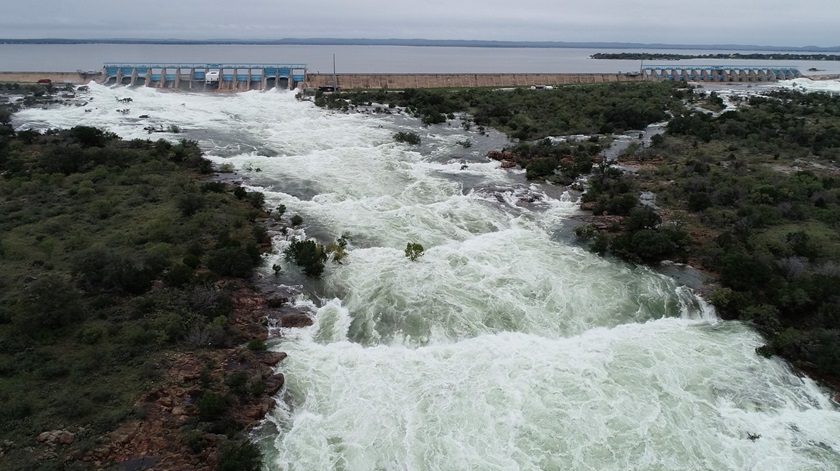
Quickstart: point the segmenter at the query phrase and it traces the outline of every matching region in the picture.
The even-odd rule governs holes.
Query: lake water
[[[562,48],[480,48],[446,47],[368,46],[242,45],[142,45],[118,44],[42,45],[0,44],[0,71],[35,72],[74,72],[78,70],[99,70],[104,62],[136,62],[287,63],[306,63],[310,72],[333,72],[333,53],[336,58],[336,70],[340,73],[611,73],[639,70],[641,61],[595,60],[588,57],[596,52],[612,52],[602,49]],[[806,75],[809,68],[817,68],[828,74],[840,73],[840,62],[801,61],[690,60],[686,61],[653,61],[646,64],[755,65],[795,65]],[[696,50],[646,50],[660,53],[699,54],[718,53],[722,51]],[[643,50],[622,49],[623,53]]]

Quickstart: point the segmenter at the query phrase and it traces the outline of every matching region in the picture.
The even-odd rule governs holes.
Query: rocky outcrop
[[[237,285],[240,281],[225,280],[219,284],[233,292],[234,311],[229,320],[229,327],[243,346],[225,349],[211,349],[172,353],[163,360],[169,366],[163,381],[136,401],[135,408],[142,418],[125,423],[102,440],[105,445],[98,449],[88,452],[81,458],[97,467],[106,467],[118,464],[122,469],[211,470],[215,468],[217,447],[227,437],[208,432],[202,435],[203,445],[199,451],[188,443],[184,430],[195,426],[199,421],[198,399],[210,388],[219,395],[236,399],[226,413],[227,418],[237,424],[237,428],[248,430],[258,425],[275,405],[275,396],[282,391],[286,379],[274,369],[287,355],[282,352],[251,350],[244,346],[251,340],[266,340],[268,319],[279,315],[269,305],[282,305],[247,287]],[[286,327],[312,325],[312,319],[285,306],[280,316]],[[73,435],[61,430],[41,433],[37,439],[43,442],[60,444],[72,439]],[[245,378],[245,393],[234,390],[228,380],[235,375]]]
[[[50,431],[46,431],[39,434],[36,438],[37,441],[43,443],[50,445],[67,445],[72,443],[75,439],[75,435],[67,430],[54,430]]]

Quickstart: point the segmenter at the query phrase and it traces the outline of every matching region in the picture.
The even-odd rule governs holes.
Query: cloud
[[[324,0],[317,2],[277,2],[273,0],[236,0],[229,2],[214,0],[149,0],[142,2],[40,0],[36,2],[12,2],[5,6],[0,23],[0,35],[17,38],[56,37],[83,38],[109,38],[113,37],[202,39],[216,38],[265,39],[288,37],[336,37],[522,40],[662,42],[677,43],[813,44],[826,46],[840,44],[835,24],[840,15],[840,3],[835,0],[736,2],[729,0],[706,0],[702,3],[656,0],[588,0],[584,2],[564,2],[541,0],[477,0],[409,2],[394,0]]]

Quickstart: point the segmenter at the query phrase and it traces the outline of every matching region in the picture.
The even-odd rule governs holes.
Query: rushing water
[[[453,126],[422,128],[411,117],[330,113],[281,92],[252,92],[220,96],[92,86],[88,105],[26,110],[13,117],[21,128],[69,127],[78,124],[103,126],[127,138],[147,138],[143,126],[176,124],[200,144],[216,163],[231,163],[247,177],[246,184],[265,192],[269,205],[286,204],[288,215],[302,214],[306,233],[328,240],[347,234],[351,242],[344,264],[329,264],[321,283],[306,283],[278,254],[293,235],[275,237],[277,251],[265,264],[283,263],[282,283],[299,292],[294,304],[314,317],[314,326],[298,330],[281,329],[271,347],[290,354],[280,366],[288,381],[277,408],[258,435],[271,470],[840,470],[840,414],[815,382],[795,375],[781,360],[760,358],[753,350],[763,342],[741,323],[719,321],[705,303],[667,277],[593,255],[554,236],[558,227],[578,210],[575,202],[549,188],[528,185],[520,173],[506,171],[483,157],[486,150],[504,143],[499,135],[484,136]],[[414,149],[393,142],[392,133],[407,129],[420,132],[424,145]],[[402,254],[407,241],[421,243],[427,252],[414,263]],[[129,116],[116,114],[115,97],[133,97]],[[474,144],[466,150],[457,143],[466,138]]]

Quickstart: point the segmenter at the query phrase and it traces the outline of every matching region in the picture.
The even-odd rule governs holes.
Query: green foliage
[[[247,348],[252,351],[267,351],[267,346],[265,341],[257,339],[253,339],[248,342]]]
[[[411,260],[411,261],[415,261],[424,254],[424,248],[421,244],[417,243],[407,243],[405,250],[405,256]]]
[[[212,422],[217,420],[225,414],[229,406],[227,399],[221,395],[211,391],[203,393],[196,403],[199,419],[206,422]]]
[[[325,269],[325,262],[327,259],[327,253],[324,247],[320,244],[313,240],[299,241],[294,239],[285,251],[285,258],[297,264],[303,271],[306,276],[314,278],[319,278]]]
[[[421,139],[419,135],[415,132],[411,131],[399,131],[394,136],[394,140],[397,142],[406,143],[412,145],[418,145],[421,143]]]
[[[290,221],[292,225],[293,226],[297,226],[303,223],[303,219],[299,214],[298,216],[297,214],[293,216]]]
[[[353,103],[375,102],[404,107],[426,125],[445,122],[449,114],[462,111],[470,112],[477,126],[491,126],[523,140],[543,138],[547,136],[607,132],[620,132],[630,129],[640,129],[651,123],[666,120],[666,111],[683,109],[679,98],[686,93],[683,84],[645,82],[629,82],[578,86],[557,87],[553,90],[532,90],[520,89],[510,92],[487,89],[411,89],[396,93],[384,90],[347,92],[316,97],[315,104],[333,109],[344,108],[348,100]]]
[[[263,460],[261,452],[259,448],[256,444],[246,441],[240,442],[227,442],[222,444],[219,449],[217,464],[219,471],[261,471],[263,464]]]
[[[239,371],[229,374],[225,379],[225,383],[231,392],[239,396],[245,396],[248,392],[247,383],[248,385],[248,376],[245,372]]]
[[[93,439],[125,421],[138,397],[160,379],[148,365],[161,365],[171,350],[232,345],[234,332],[227,324],[232,305],[226,284],[213,285],[219,272],[196,269],[206,265],[247,278],[260,257],[253,203],[237,200],[225,184],[197,180],[211,167],[194,142],[123,141],[104,131],[82,127],[67,131],[25,132],[20,136],[0,134],[0,227],[3,269],[0,278],[0,441],[14,440],[58,423],[68,428],[84,427]],[[60,456],[79,451],[67,446],[58,451]],[[9,462],[0,456],[0,467]]]
[[[246,248],[232,246],[228,246],[209,251],[207,259],[207,267],[216,273],[220,276],[227,276],[239,278],[249,278],[256,263]]]

